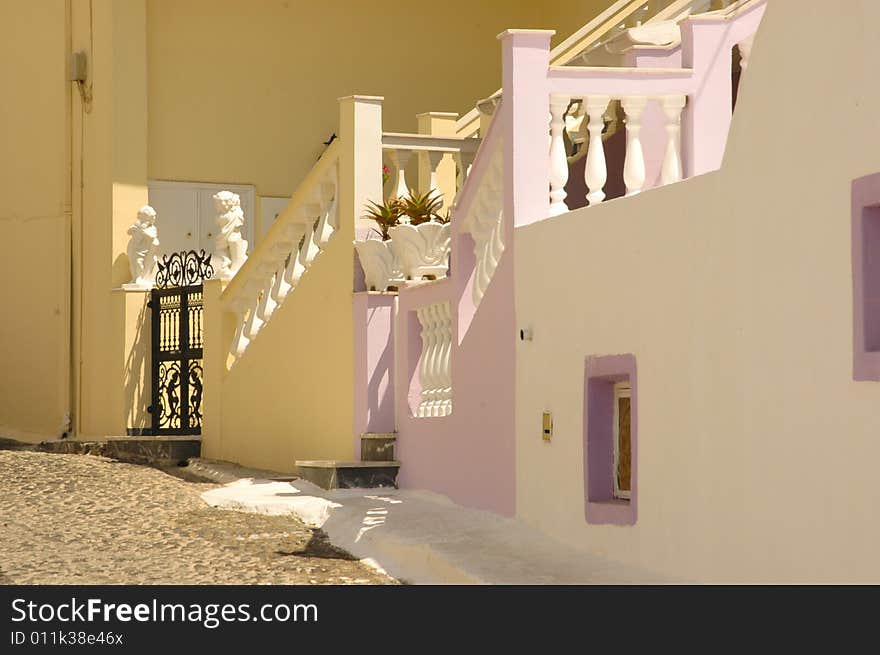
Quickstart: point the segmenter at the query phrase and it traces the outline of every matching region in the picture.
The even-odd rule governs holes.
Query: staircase
[[[394,459],[394,446],[396,439],[396,433],[366,433],[361,435],[361,459],[357,461],[323,460],[308,460],[296,462],[299,477],[325,489],[370,488],[397,487],[397,475],[401,464]]]

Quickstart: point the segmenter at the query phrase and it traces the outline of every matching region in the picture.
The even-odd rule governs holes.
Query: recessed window
[[[637,425],[638,411],[635,358],[632,354],[588,357],[585,366],[584,429],[584,481],[587,522],[593,524],[633,525],[636,521],[636,511],[638,482],[637,465]]]
[[[852,252],[853,274],[853,376],[855,380],[880,380],[880,173],[853,180],[852,188]]]

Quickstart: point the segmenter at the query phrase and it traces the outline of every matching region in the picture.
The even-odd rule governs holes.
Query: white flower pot
[[[430,221],[417,226],[409,225],[399,225],[389,230],[391,238],[391,249],[399,262],[401,270],[408,278],[417,280],[427,276],[438,278],[447,276],[451,243],[451,227],[449,223],[443,224],[434,221]]]

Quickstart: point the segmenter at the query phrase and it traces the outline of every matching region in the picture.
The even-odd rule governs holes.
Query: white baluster
[[[667,144],[661,174],[662,185],[674,183],[682,179],[680,124],[681,113],[686,103],[686,95],[671,95],[662,97],[662,106],[666,120],[665,127],[667,134]]]
[[[236,329],[230,349],[230,353],[235,361],[243,354],[249,344],[249,340],[245,333],[245,328],[247,320],[246,311],[246,305],[242,298],[238,298],[229,305],[236,317]]]
[[[307,268],[302,261],[303,252],[311,246],[312,230],[311,225],[300,221],[298,224],[302,231],[302,235],[299,241],[292,251],[285,272],[284,279],[291,288],[296,286]]]
[[[288,280],[287,271],[290,258],[295,258],[296,251],[301,237],[299,227],[289,223],[281,240],[275,245],[274,250],[276,261],[280,261],[275,277],[275,282],[271,292],[277,304],[281,304],[286,297],[292,286]]]
[[[610,96],[591,96],[585,99],[585,110],[589,118],[588,126],[589,138],[588,150],[585,163],[584,177],[588,192],[586,196],[589,205],[600,204],[606,196],[603,190],[607,180],[607,168],[602,137],[604,126],[604,115],[610,101]]]
[[[285,299],[291,287],[285,279],[286,266],[284,260],[274,275],[274,282],[271,293],[276,305],[280,305]]]
[[[306,254],[313,245],[311,242],[313,230],[311,225],[301,223],[304,229],[304,233],[300,243],[293,251],[285,273],[285,279],[293,288],[299,283],[308,266],[304,263]]]
[[[442,346],[441,357],[442,385],[440,415],[446,416],[452,413],[452,386],[451,363],[452,335],[452,327],[451,306],[449,301],[440,305],[442,320]]]
[[[755,33],[738,43],[741,60],[740,65],[741,71],[745,71],[748,66],[755,37]]]
[[[426,370],[427,374],[426,385],[427,392],[425,412],[425,416],[435,416],[436,398],[438,384],[437,380],[439,335],[438,332],[438,322],[436,310],[436,306],[430,304],[426,309],[426,313],[429,323],[429,341]]]
[[[426,399],[429,395],[428,382],[428,367],[430,340],[430,322],[426,306],[417,309],[417,316],[421,326],[421,342],[422,340],[421,354],[418,366],[419,372],[419,379],[421,387],[420,402],[417,413],[418,417],[424,417],[426,408]]]
[[[550,205],[549,212],[551,216],[559,215],[568,211],[568,207],[564,201],[567,195],[564,187],[568,180],[568,165],[563,135],[565,126],[564,115],[570,102],[570,97],[553,94],[550,99]]]
[[[396,189],[393,196],[398,198],[407,196],[409,192],[409,188],[406,181],[405,169],[412,153],[406,150],[394,150],[389,153],[389,157],[397,171],[397,182]]]
[[[438,182],[437,174],[438,168],[445,154],[442,152],[430,151],[424,154],[427,159],[430,172],[429,187],[430,192],[440,198],[442,208],[443,198]]]
[[[277,305],[272,293],[275,287],[274,262],[267,262],[258,268],[258,275],[265,280],[264,285],[261,291],[261,298],[257,313],[263,324],[269,320]]]
[[[338,211],[338,200],[337,196],[338,190],[336,167],[332,166],[327,178],[321,185],[321,196],[322,210],[326,213],[327,223],[330,227],[331,234],[339,228]]]
[[[322,210],[322,205],[319,198],[319,194],[316,194],[314,201],[305,205],[302,210],[302,217],[313,225],[313,229],[311,241],[312,247],[308,250],[307,267],[316,258],[332,234],[332,230],[326,221],[327,217]]]
[[[249,341],[253,341],[265,323],[259,315],[259,309],[261,301],[261,296],[259,283],[255,281],[249,281],[246,285],[243,293],[245,297],[249,299],[248,304],[249,306],[248,319],[246,323],[244,332]]]
[[[643,150],[640,139],[641,117],[647,103],[647,96],[630,96],[622,99],[622,104],[626,117],[626,125],[627,147],[624,166],[624,180],[627,190],[625,195],[630,196],[640,193],[644,185],[646,177],[646,170]]]
[[[452,205],[455,207],[462,192],[474,160],[475,153],[458,151],[454,156],[457,168],[456,185],[456,193]]]

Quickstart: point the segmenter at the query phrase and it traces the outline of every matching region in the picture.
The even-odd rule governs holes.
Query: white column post
[[[382,97],[350,96],[339,99],[340,116],[339,121],[340,152],[339,167],[337,173],[337,204],[334,211],[338,212],[337,238],[345,242],[353,242],[356,233],[367,235],[374,224],[370,221],[362,218],[367,201],[382,202]]]
[[[630,96],[622,99],[622,106],[626,115],[626,125],[627,147],[624,166],[624,180],[626,187],[626,196],[631,196],[639,193],[644,185],[646,176],[645,160],[640,138],[641,124],[641,117],[648,100],[646,96]]]
[[[553,216],[568,212],[568,207],[565,202],[566,195],[565,186],[568,180],[568,163],[564,140],[564,115],[570,103],[570,97],[562,95],[552,94],[550,98],[550,146],[549,150],[550,170],[550,201],[549,214]]]
[[[588,192],[586,198],[590,205],[599,204],[604,200],[605,196],[603,189],[607,179],[607,168],[602,137],[604,126],[604,115],[611,100],[609,96],[600,95],[585,97],[585,110],[588,116],[589,145],[585,163],[584,177]]]
[[[440,165],[445,153],[433,151],[430,151],[425,154],[430,172],[428,184],[428,190],[432,192],[435,195],[439,195],[441,202],[441,207],[444,203],[443,194],[438,181],[438,168]]]
[[[411,156],[411,151],[405,150],[392,150],[389,154],[389,158],[396,170],[397,183],[392,197],[399,198],[404,197],[408,195],[409,189],[406,179],[406,172],[405,170]]]
[[[419,155],[419,172],[418,187],[420,191],[430,190],[441,195],[444,207],[449,207],[454,203],[456,178],[455,173],[455,163],[452,157],[446,157],[444,153],[424,152]],[[457,113],[442,112],[427,112],[416,115],[418,134],[445,137],[456,136],[456,129]]]
[[[681,151],[681,128],[680,124],[681,114],[686,102],[686,96],[682,95],[663,96],[661,103],[666,120],[665,127],[667,134],[667,144],[661,174],[661,180],[663,185],[674,183],[682,180]]]

